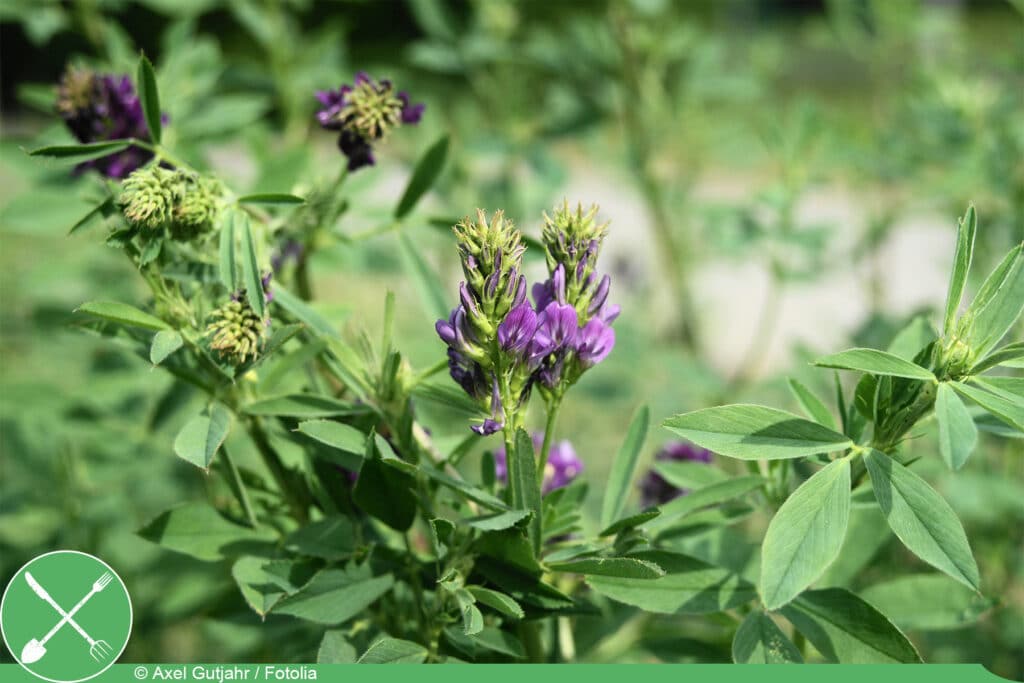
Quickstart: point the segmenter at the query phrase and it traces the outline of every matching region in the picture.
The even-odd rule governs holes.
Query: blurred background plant
[[[605,253],[623,309],[616,352],[582,383],[560,422],[586,466],[585,480],[603,482],[635,404],[649,402],[654,419],[724,401],[791,405],[785,374],[827,391],[806,361],[826,350],[859,344],[884,347],[914,314],[942,310],[955,217],[973,200],[981,216],[973,277],[982,277],[1024,233],[1024,10],[1019,2],[842,0],[828,2],[615,0],[566,3],[416,0],[385,2],[103,0],[99,2],[5,2],[0,9],[3,139],[0,143],[0,467],[0,566],[5,577],[38,552],[64,546],[97,552],[128,576],[138,617],[127,657],[135,661],[300,660],[312,657],[310,626],[284,616],[257,620],[221,568],[165,552],[134,533],[173,502],[228,494],[173,454],[170,445],[185,419],[167,378],[70,327],[72,308],[90,298],[133,300],[140,292],[115,250],[65,234],[95,203],[95,184],[22,153],[65,136],[53,113],[56,81],[69,61],[108,73],[132,73],[140,48],[153,59],[169,121],[167,145],[197,167],[211,168],[244,192],[293,191],[330,220],[290,223],[287,236],[303,246],[302,267],[322,315],[351,333],[380,325],[381,291],[396,290],[395,332],[409,361],[428,368],[441,353],[431,330],[437,302],[409,250],[417,252],[450,286],[458,279],[449,226],[477,206],[504,210],[532,238],[540,237],[539,214],[565,197],[598,202],[613,225]],[[903,622],[927,661],[979,661],[1004,676],[1024,677],[1024,465],[1021,441],[983,436],[978,452],[955,478],[930,457],[920,467],[964,520],[995,607]],[[318,130],[312,93],[348,83],[358,69],[402,83],[432,113],[379,154],[377,167],[353,175],[336,191],[342,167],[333,136]],[[611,605],[603,620],[621,618],[625,627],[615,639],[577,637],[577,656],[584,661],[728,661],[728,632],[695,617],[634,617]],[[880,521],[855,511],[847,544],[859,550],[826,574],[826,585],[846,586],[886,601],[892,615],[918,597],[882,567],[919,568],[888,534],[870,534]],[[697,529],[680,542],[691,553],[750,570],[767,520],[756,516],[734,526]],[[394,220],[389,198],[401,189],[418,152],[443,134],[450,136],[447,171],[412,220]],[[438,419],[438,439],[463,437],[464,423]],[[928,436],[910,447],[923,454],[937,450]],[[645,459],[669,436],[654,432]]]

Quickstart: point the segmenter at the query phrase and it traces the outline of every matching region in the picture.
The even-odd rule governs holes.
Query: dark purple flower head
[[[498,340],[502,349],[519,355],[523,354],[533,339],[539,323],[537,314],[528,303],[523,302],[510,311],[498,328]]]
[[[614,347],[615,341],[615,331],[600,318],[592,318],[583,328],[577,332],[574,347],[579,361],[584,368],[589,368],[605,359]]]
[[[418,123],[425,108],[424,104],[412,104],[405,92],[395,93],[392,83],[388,80],[375,81],[363,71],[356,74],[353,86],[343,85],[337,90],[317,91],[316,96],[322,107],[316,114],[317,121],[323,129],[340,132],[338,146],[348,158],[348,169],[352,171],[375,163],[371,144],[384,138],[390,130],[400,126]]]
[[[545,494],[567,485],[577,478],[584,468],[583,463],[577,455],[571,443],[567,439],[552,444],[544,474],[543,485],[543,490]],[[504,447],[499,447],[494,453],[496,479],[503,484],[507,484],[508,475],[507,462],[507,455]],[[535,451],[539,453],[543,443],[543,434],[534,432],[532,439]]]
[[[273,276],[273,271],[268,271],[261,277],[261,282],[264,293],[265,302],[269,303],[274,300],[273,293],[270,288],[270,284]]]
[[[644,507],[663,504],[688,493],[688,489],[681,489],[674,486],[652,469],[646,475],[640,483],[642,503]],[[655,456],[656,461],[687,461],[707,464],[711,462],[712,452],[686,442],[676,441],[664,445]]]
[[[100,75],[89,70],[70,67],[65,73],[58,88],[57,111],[71,132],[80,143],[87,143],[130,138],[149,140],[149,132],[144,119],[141,103],[128,76]],[[123,178],[152,159],[152,153],[137,147],[129,147],[123,151],[79,164],[76,168],[77,173],[92,168],[108,177]]]

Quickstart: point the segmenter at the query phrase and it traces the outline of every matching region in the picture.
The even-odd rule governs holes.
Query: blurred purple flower
[[[376,81],[364,72],[358,72],[352,85],[343,85],[337,90],[317,91],[316,96],[322,107],[316,114],[317,121],[323,129],[340,132],[338,143],[340,149],[348,159],[348,170],[353,171],[375,163],[372,146],[374,142],[383,138],[392,128],[419,123],[425,108],[425,104],[412,104],[406,92],[394,93],[393,86],[389,80]]]
[[[301,259],[304,253],[304,247],[300,242],[294,239],[288,239],[282,243],[275,249],[270,258],[271,267],[274,273],[279,273],[290,262],[298,263]]]
[[[68,68],[59,84],[56,109],[70,131],[80,143],[88,143],[131,138],[149,141],[150,137],[140,102],[129,76],[99,75],[87,69]],[[121,179],[125,177],[151,159],[152,153],[134,146],[120,152],[78,164],[75,172],[81,172],[91,168],[108,177]]]
[[[646,475],[640,483],[642,506],[647,507],[663,504],[688,493],[688,489],[681,489],[674,486],[652,469]],[[664,445],[655,456],[656,461],[684,461],[702,463],[706,464],[711,462],[713,454],[712,452],[686,442],[676,441]]]
[[[583,463],[577,455],[571,443],[567,439],[552,444],[544,474],[543,490],[545,494],[568,485],[583,471],[584,467]],[[502,446],[494,451],[495,467],[495,474],[498,481],[507,486],[508,477],[507,456],[506,449]],[[535,451],[539,454],[543,444],[543,433],[533,433],[532,438]]]

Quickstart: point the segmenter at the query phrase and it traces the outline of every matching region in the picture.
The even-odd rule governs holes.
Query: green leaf
[[[474,528],[486,531],[496,531],[510,528],[518,524],[532,514],[529,510],[509,510],[465,519],[464,522]]]
[[[108,141],[69,145],[55,145],[38,148],[29,152],[29,156],[59,159],[79,163],[111,155],[126,149],[130,146],[130,141],[115,140]]]
[[[76,311],[119,324],[131,327],[135,327],[157,331],[170,329],[169,325],[160,319],[142,311],[130,305],[118,302],[104,301],[95,301],[85,303],[78,307]]]
[[[251,222],[247,214],[240,213],[241,223],[239,231],[242,253],[242,283],[245,289],[247,302],[260,319],[265,318],[265,294],[263,289],[261,273],[259,267]]]
[[[222,216],[219,240],[219,275],[221,281],[229,292],[234,292],[238,288],[237,279],[236,244],[236,211],[225,211]]]
[[[154,71],[151,63],[144,55],[140,55],[137,73],[137,83],[139,98],[151,140],[158,145],[161,141],[162,133],[160,101]]]
[[[238,203],[259,204],[273,204],[296,205],[305,203],[305,199],[296,195],[285,193],[259,193],[241,196],[237,200]]]
[[[275,613],[291,615],[304,620],[327,625],[340,624],[358,615],[391,589],[394,584],[393,575],[370,576],[367,572],[356,569],[327,569],[318,573],[301,590],[281,600],[275,608]]]
[[[808,416],[814,421],[835,431],[839,428],[835,418],[823,402],[811,390],[794,378],[789,378],[788,383],[792,393]]]
[[[892,376],[923,380],[935,380],[934,375],[927,369],[893,354],[873,349],[863,348],[856,348],[823,357],[814,361],[815,366],[853,370],[875,375]]]
[[[622,444],[613,463],[605,489],[600,523],[602,527],[607,527],[620,517],[625,507],[641,452],[645,441],[650,419],[650,413],[647,406],[641,406],[635,414]]]
[[[964,320],[969,321],[968,328],[959,335],[977,358],[984,357],[995,347],[1015,322],[1024,308],[1024,244],[1019,244],[1009,252],[1001,264],[990,274],[964,316]]]
[[[463,623],[462,633],[468,636],[478,633],[484,628],[483,618],[482,614],[475,604],[475,600],[472,594],[463,588],[459,588],[454,591],[454,596],[459,607]]]
[[[754,475],[731,478],[692,490],[688,493],[660,506],[661,516],[649,525],[652,531],[658,531],[675,526],[679,520],[701,509],[737,498],[764,486],[766,480],[762,477]]]
[[[101,203],[92,209],[84,216],[75,223],[67,234],[71,235],[91,224],[96,219],[102,216],[105,218],[113,214],[115,210],[115,205],[113,197],[108,197]]]
[[[1024,377],[994,376],[981,378],[972,378],[971,383],[985,390],[1003,397],[1012,403],[1017,403],[1024,407]]]
[[[266,558],[250,556],[245,556],[237,560],[232,567],[232,576],[247,603],[261,618],[265,616],[281,598],[285,595],[285,591],[271,582],[262,567],[267,562]]]
[[[317,653],[317,664],[348,664],[355,663],[357,659],[357,652],[354,646],[347,640],[344,630],[329,630],[325,632]]]
[[[749,613],[735,633],[732,645],[732,655],[734,663],[747,664],[773,664],[802,663],[803,659],[799,651],[769,616],[760,610],[756,610]]]
[[[431,321],[448,318],[451,307],[447,304],[447,296],[437,276],[424,259],[421,253],[404,233],[398,233],[397,238],[401,260],[423,301],[425,311]]]
[[[396,219],[401,219],[411,211],[426,192],[434,185],[444,166],[447,156],[449,144],[449,137],[445,135],[430,146],[419,160],[402,196],[395,209],[394,215]]]
[[[669,483],[674,486],[681,489],[695,489],[727,480],[730,476],[721,470],[706,463],[700,462],[676,461],[655,461],[653,466],[655,471]]]
[[[323,444],[343,452],[347,455],[345,467],[354,470],[358,470],[364,457],[367,445],[367,435],[348,425],[328,420],[308,420],[298,424],[297,431]]]
[[[887,349],[888,353],[912,362],[922,350],[937,339],[937,335],[927,318],[923,316],[917,316],[910,323],[897,334]]]
[[[963,528],[949,504],[921,478],[885,454],[872,450],[864,458],[878,502],[892,530],[909,549],[922,560],[975,590],[979,590],[980,576]]]
[[[161,330],[154,335],[150,350],[150,360],[154,365],[158,365],[169,356],[182,347],[184,342],[180,334],[174,330]]]
[[[485,490],[475,487],[463,480],[455,478],[430,467],[421,467],[420,471],[430,479],[438,483],[491,510],[503,512],[511,510],[505,502]]]
[[[383,638],[370,646],[357,662],[361,664],[398,664],[421,663],[426,660],[428,653],[426,649],[413,642],[391,638]]]
[[[973,204],[968,207],[966,214],[958,221],[957,240],[952,271],[950,278],[946,303],[943,328],[943,336],[948,337],[953,333],[958,311],[962,298],[972,260],[977,224],[977,216]]]
[[[652,612],[663,614],[693,614],[719,612],[748,602],[756,598],[754,586],[729,570],[713,566],[686,555],[664,551],[651,550],[634,553],[630,557],[650,562],[662,568],[667,575],[656,579],[639,579],[592,575],[586,577],[586,582],[594,591],[608,598]]]
[[[437,382],[421,382],[413,388],[412,393],[414,397],[444,406],[464,416],[473,417],[479,416],[481,411],[479,404],[469,397],[462,388],[454,385],[449,379],[443,383]]]
[[[619,520],[613,523],[604,529],[599,533],[599,537],[606,537],[615,535],[623,531],[642,526],[648,522],[654,520],[662,513],[658,508],[652,508]]]
[[[959,382],[950,382],[951,386],[960,394],[972,400],[994,416],[1020,431],[1024,431],[1024,404],[1019,401],[1014,401],[1003,396],[981,388]]]
[[[876,609],[851,592],[837,587],[806,592],[782,610],[783,614],[827,660],[844,664],[879,663],[920,663],[921,659],[914,647],[892,622]]]
[[[861,592],[862,598],[890,617],[896,625],[903,629],[928,631],[956,629],[976,623],[981,615],[995,605],[994,601],[983,597],[971,590],[940,575],[920,574],[900,577],[873,585]]]
[[[821,576],[838,555],[845,536],[850,514],[850,493],[851,479],[849,459],[844,457],[831,463],[817,472],[792,493],[782,505],[769,525],[762,547],[761,573],[759,589],[767,609],[774,610],[788,603]]]
[[[284,539],[283,547],[293,553],[333,561],[351,556],[356,549],[356,534],[353,523],[349,518],[335,515],[311,523],[294,531]]]
[[[501,592],[479,586],[470,585],[465,588],[475,599],[478,603],[488,606],[504,616],[517,620],[521,619],[526,615],[519,603],[510,596]]]
[[[367,513],[375,517],[393,529],[404,532],[409,529],[415,520],[417,509],[417,500],[414,492],[415,480],[412,476],[377,459],[367,459],[360,470],[353,493],[355,503]]]
[[[231,415],[227,408],[215,402],[206,415],[198,415],[187,422],[177,436],[174,443],[174,452],[179,457],[207,471],[214,456],[228,435],[231,425]]]
[[[541,498],[533,444],[530,436],[524,429],[517,429],[516,433],[514,454],[515,466],[509,468],[509,477],[513,476],[517,479],[512,486],[514,508],[531,511],[532,515],[528,529],[528,536],[536,552],[540,546],[541,522],[542,518],[541,505]]]
[[[1013,342],[998,349],[978,363],[967,373],[971,375],[976,375],[998,365],[1008,365],[1012,367],[1012,363],[1020,359],[1024,359],[1024,342]]]
[[[188,503],[163,512],[138,532],[141,537],[173,551],[192,556],[200,560],[212,562],[243,553],[247,547],[269,540],[270,536],[256,532],[249,528],[228,521],[213,508],[205,503]]]
[[[596,576],[603,576],[633,579],[656,579],[665,576],[666,572],[652,562],[628,557],[589,557],[580,559],[548,563],[547,566],[551,571]]]
[[[853,444],[850,439],[830,429],[787,412],[759,405],[737,404],[699,410],[670,418],[663,423],[669,430],[705,448],[722,455],[746,460],[795,458],[844,449]]]
[[[367,408],[356,404],[345,402],[326,396],[315,394],[291,394],[278,397],[268,398],[252,402],[242,408],[244,413],[257,416],[273,416],[303,418],[318,418],[360,415],[367,413]]]
[[[939,438],[940,452],[947,465],[954,470],[960,469],[968,459],[978,440],[978,431],[973,419],[963,402],[948,383],[942,382],[938,387],[934,409],[939,429]]]
[[[275,283],[273,291],[275,303],[319,335],[326,338],[337,339],[338,335],[332,323],[299,298],[280,285]]]

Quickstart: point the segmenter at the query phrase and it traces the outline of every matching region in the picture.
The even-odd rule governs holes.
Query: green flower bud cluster
[[[375,140],[383,138],[390,130],[400,125],[402,121],[402,111],[406,103],[398,96],[389,80],[377,81],[369,77],[357,78],[352,90],[346,94],[346,103],[339,117],[346,122],[346,127],[357,133],[365,140]]]
[[[525,300],[527,283],[521,272],[522,258],[525,250],[520,233],[501,211],[495,211],[489,222],[483,209],[478,211],[476,220],[466,217],[454,227],[463,270],[466,280],[460,288],[460,300],[474,337],[484,346],[495,338],[498,327],[512,308]]]
[[[155,233],[167,229],[175,240],[190,240],[213,231],[223,204],[224,188],[217,179],[180,170],[174,170],[152,165],[133,171],[122,184],[120,202],[125,218],[134,226],[148,233]]]
[[[571,209],[567,201],[550,216],[545,212],[542,236],[549,273],[554,273],[559,264],[563,267],[565,278],[565,299],[576,308],[582,326],[590,318],[590,303],[597,293],[600,282],[595,273],[598,258],[608,227],[608,222],[600,223],[595,219],[599,208],[594,204],[585,211],[580,203],[575,210]]]
[[[224,188],[220,181],[213,177],[185,174],[179,185],[178,200],[174,208],[174,219],[170,225],[172,234],[176,239],[188,240],[212,231],[216,223],[223,205]]]
[[[156,232],[162,230],[172,222],[176,199],[176,187],[178,183],[178,172],[153,165],[139,169],[131,173],[123,183],[119,200],[125,217],[132,225],[147,232]]]
[[[210,348],[216,350],[221,358],[236,366],[244,363],[248,359],[255,360],[261,351],[265,340],[267,322],[259,317],[248,304],[243,293],[225,304],[211,313],[212,320],[207,327],[206,334],[211,337]]]

